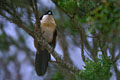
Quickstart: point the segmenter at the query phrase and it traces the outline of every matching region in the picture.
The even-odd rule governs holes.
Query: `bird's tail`
[[[48,66],[48,62],[50,59],[50,55],[47,50],[44,49],[43,51],[40,46],[36,47],[39,48],[37,50],[35,62],[35,68],[36,72],[39,76],[43,76],[44,75],[46,71]]]

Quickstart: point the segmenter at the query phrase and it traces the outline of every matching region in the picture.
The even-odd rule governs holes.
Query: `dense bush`
[[[95,62],[88,59],[85,63],[85,67],[84,65],[85,70],[81,70],[83,71],[79,72],[79,76],[78,74],[79,77],[79,80],[109,80],[111,76],[110,67],[111,69],[111,64],[112,64],[110,60],[109,62],[109,57],[105,59],[102,55],[100,58],[101,59],[99,59]]]

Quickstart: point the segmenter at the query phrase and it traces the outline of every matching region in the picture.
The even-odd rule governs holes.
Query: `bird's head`
[[[54,17],[52,16],[52,12],[53,11],[49,10],[41,16],[40,19],[41,20],[51,17]]]
[[[49,10],[44,14],[47,15],[52,15],[52,11],[50,10]]]

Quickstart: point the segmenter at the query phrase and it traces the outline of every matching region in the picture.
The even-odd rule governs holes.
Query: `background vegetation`
[[[45,0],[0,0],[0,80],[8,80],[6,79],[13,80],[37,80],[41,79],[48,80],[109,80],[113,74],[114,73],[115,73],[114,78],[111,78],[115,80],[120,80],[120,41],[120,1],[118,0],[51,0],[53,1],[48,0],[44,5],[43,2]],[[35,72],[34,69],[35,48],[34,47],[32,35],[31,35],[34,28],[35,21],[39,21],[39,20],[38,16],[42,16],[40,15],[50,9],[52,10],[57,24],[58,38],[58,42],[63,52],[64,60],[65,61],[70,64],[77,67],[78,66],[74,65],[82,60],[85,63],[84,67],[85,68],[81,70],[79,67],[79,72],[73,72],[71,71],[73,70],[64,68],[64,65],[59,67],[59,63],[53,63],[51,62],[49,66],[48,73],[43,77],[38,77]],[[79,49],[80,47],[80,52],[76,51],[70,54],[69,49],[71,43],[68,37],[72,40],[72,45],[75,45],[76,47],[72,48],[74,50],[77,46]],[[75,53],[79,53],[82,57],[82,59],[77,58],[75,63],[72,59],[70,55]],[[32,77],[30,76],[33,75]]]

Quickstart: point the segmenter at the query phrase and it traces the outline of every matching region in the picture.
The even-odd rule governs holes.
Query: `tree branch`
[[[120,53],[112,60],[114,64],[120,57]]]
[[[54,50],[44,39],[41,35],[40,33],[33,31],[26,27],[25,25],[18,22],[10,18],[3,14],[0,14],[2,16],[9,21],[15,23],[17,25],[19,25],[17,26],[23,29],[23,30],[27,32],[31,37],[32,35],[32,37],[37,39],[38,43],[42,45],[42,47],[46,48],[50,54],[51,53],[55,58],[57,63],[68,70],[74,73],[79,72],[79,68],[78,70],[74,65],[68,64],[70,63],[65,62],[65,60],[60,57],[56,51],[54,51]]]
[[[40,29],[40,23],[38,10],[37,5],[37,0],[30,0],[32,1],[31,6],[35,15],[36,23],[36,24],[38,27]],[[40,31],[41,31],[42,30],[40,30]]]
[[[55,50],[54,52],[54,49],[47,43],[48,42],[44,40],[39,33],[35,32],[35,37],[40,45],[44,46],[44,48],[46,48],[50,54],[51,53],[55,58],[57,63],[63,67],[69,70],[70,71],[72,71],[74,73],[79,72],[79,69],[78,69],[74,66],[64,61],[65,60],[61,58]]]
[[[28,28],[23,24],[15,20],[10,18],[4,14],[0,13],[1,17],[2,16],[7,20],[15,24],[19,27],[21,28],[26,32],[33,37],[36,37],[34,35],[34,31],[33,31]]]
[[[48,50],[48,52],[52,54],[55,58],[57,63],[63,67],[69,70],[70,71],[72,71],[74,73],[78,72],[80,70],[75,67],[75,66],[68,63],[63,60],[65,59],[63,59],[59,56],[57,52],[55,52],[53,48],[46,42],[48,41],[45,41],[41,34],[42,34],[40,30],[40,32],[36,32],[31,30],[26,26],[24,25],[22,21],[18,15],[10,11],[8,10],[10,9],[3,9],[13,17],[11,18],[9,17],[4,14],[2,13],[4,12],[0,12],[1,17],[2,16],[9,21],[17,25],[18,25],[19,28],[21,28],[31,36],[34,38],[36,38],[39,44],[43,47]],[[36,0],[35,1],[31,0],[33,1],[33,6],[32,4],[33,8],[33,12],[34,12],[37,24],[37,26],[40,26],[39,15],[38,16],[37,4]]]
[[[76,26],[75,26],[78,31],[80,36],[81,48],[81,52],[83,60],[84,61],[85,61],[84,50],[84,40],[83,42],[84,38],[83,35],[84,37],[82,25],[78,22],[76,20],[74,17],[75,14],[72,14],[72,15],[68,13],[69,12],[59,6],[56,0],[52,0],[56,5],[59,9],[61,9],[66,15],[67,13],[67,15],[71,20],[75,25],[76,23]],[[77,1],[76,3],[76,9],[77,7]]]

